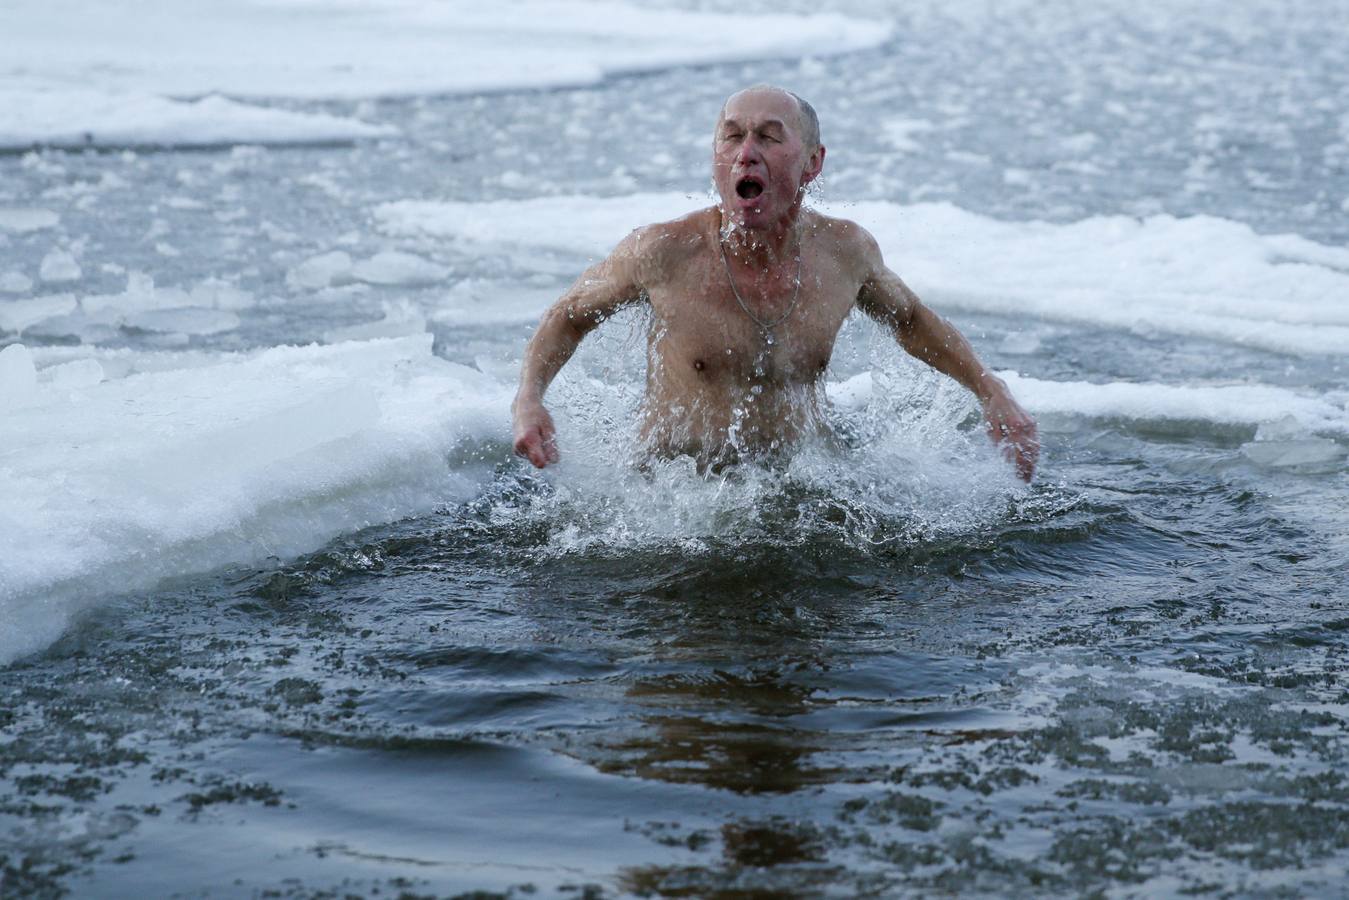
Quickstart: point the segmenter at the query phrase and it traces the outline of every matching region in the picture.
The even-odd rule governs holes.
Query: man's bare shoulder
[[[806,223],[812,234],[824,240],[841,255],[854,258],[860,258],[877,252],[878,246],[874,238],[868,230],[854,221],[845,218],[827,215],[812,209],[803,212],[808,217]]]
[[[719,219],[716,207],[710,207],[689,213],[676,219],[649,224],[634,229],[620,246],[619,251],[639,261],[648,280],[658,279],[661,274],[677,271],[690,260],[705,253],[713,240]]]
[[[675,219],[649,224],[635,229],[630,236],[630,240],[645,253],[676,254],[695,252],[697,247],[715,230],[718,217],[716,206],[691,212]]]
[[[824,244],[844,268],[855,271],[865,276],[871,273],[881,265],[881,256],[878,244],[869,231],[854,221],[845,218],[826,215],[815,210],[807,210],[806,224],[814,238]]]

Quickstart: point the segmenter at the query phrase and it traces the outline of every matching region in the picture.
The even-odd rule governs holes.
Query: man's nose
[[[736,155],[736,162],[743,167],[743,166],[753,162],[761,161],[760,150],[757,140],[752,136],[747,136],[741,143]]]

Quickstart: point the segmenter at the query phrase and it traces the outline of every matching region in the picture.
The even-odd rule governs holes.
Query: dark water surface
[[[690,476],[537,478],[490,441],[453,464],[492,472],[481,495],[427,517],[352,534],[309,556],[182,579],[130,597],[111,589],[54,647],[0,671],[0,893],[16,896],[603,896],[1344,896],[1349,855],[1349,482],[1341,456],[1307,466],[1266,466],[1242,451],[1252,427],[1049,415],[1043,478],[1025,491],[951,449],[983,438],[965,422],[949,447],[971,483],[934,464],[875,485],[846,474],[885,457],[874,442],[833,464],[705,482]],[[20,200],[114,171],[129,182],[127,200],[62,210],[105,254],[172,284],[175,272],[234,274],[251,290],[280,290],[286,263],[350,230],[372,251],[371,205],[413,196],[467,199],[703,188],[711,110],[732,87],[763,80],[797,84],[821,109],[831,150],[830,199],[946,200],[1001,219],[1069,221],[1100,213],[1214,215],[1341,246],[1346,240],[1349,92],[1338,53],[1346,5],[1245,5],[1156,12],[1023,8],[1016,17],[895,14],[902,28],[884,49],[848,57],[664,73],[575,90],[379,102],[372,120],[398,123],[407,140],[343,148],[0,157],[0,177]],[[991,363],[1047,379],[1188,381],[1219,375],[1349,396],[1344,357],[1300,358],[1150,332],[1058,325],[1032,356],[1000,352],[998,338],[1025,322],[974,314],[957,320]],[[246,311],[241,329],[200,343],[211,350],[303,340],[372,315],[393,290],[332,304]],[[518,357],[523,330],[437,324],[437,352],[453,360]],[[857,111],[879,108],[945,123],[916,153],[898,157]],[[216,202],[227,184],[247,217],[201,221],[128,201],[171,191]],[[526,278],[507,258],[448,249],[455,277]],[[160,218],[183,256],[160,260],[139,236]],[[334,195],[299,186],[315,170],[340,187]],[[569,120],[583,125],[567,143],[540,145]]]

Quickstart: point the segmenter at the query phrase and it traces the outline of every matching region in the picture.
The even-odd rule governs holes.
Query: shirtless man
[[[962,384],[979,399],[991,438],[1002,446],[1023,479],[1031,479],[1039,450],[1034,420],[1015,402],[1006,385],[982,366],[968,342],[952,325],[926,307],[884,263],[875,239],[857,224],[801,207],[806,186],[821,173],[826,152],[813,108],[791,92],[762,85],[733,94],[723,106],[713,139],[713,178],[722,202],[675,220],[636,229],[605,259],[592,267],[545,313],[525,352],[519,389],[513,405],[515,452],[540,468],[559,460],[554,424],[542,401],[547,387],[590,330],[625,305],[648,303],[652,314],[640,437],[649,452],[658,456],[692,455],[701,468],[788,451],[802,439],[827,431],[821,413],[822,379],[841,325],[855,307],[888,328],[907,352]]]

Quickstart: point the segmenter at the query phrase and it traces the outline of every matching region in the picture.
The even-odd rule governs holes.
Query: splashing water
[[[832,438],[806,439],[789,454],[775,454],[727,467],[701,467],[693,457],[653,458],[642,455],[635,412],[640,401],[639,379],[632,376],[642,363],[636,342],[646,317],[636,315],[626,325],[613,321],[557,380],[552,397],[564,450],[562,463],[540,475],[505,475],[477,511],[494,529],[540,535],[543,551],[554,554],[610,552],[676,547],[690,553],[739,545],[837,548],[874,553],[971,536],[1009,519],[1045,515],[1045,491],[1035,492],[1021,484],[983,435],[977,405],[966,391],[903,355],[880,330],[863,323],[853,339],[869,341],[872,369],[824,387],[831,400],[822,414]],[[1070,500],[1058,495],[1048,506],[1057,509]],[[734,447],[737,437],[734,421],[729,433]]]

